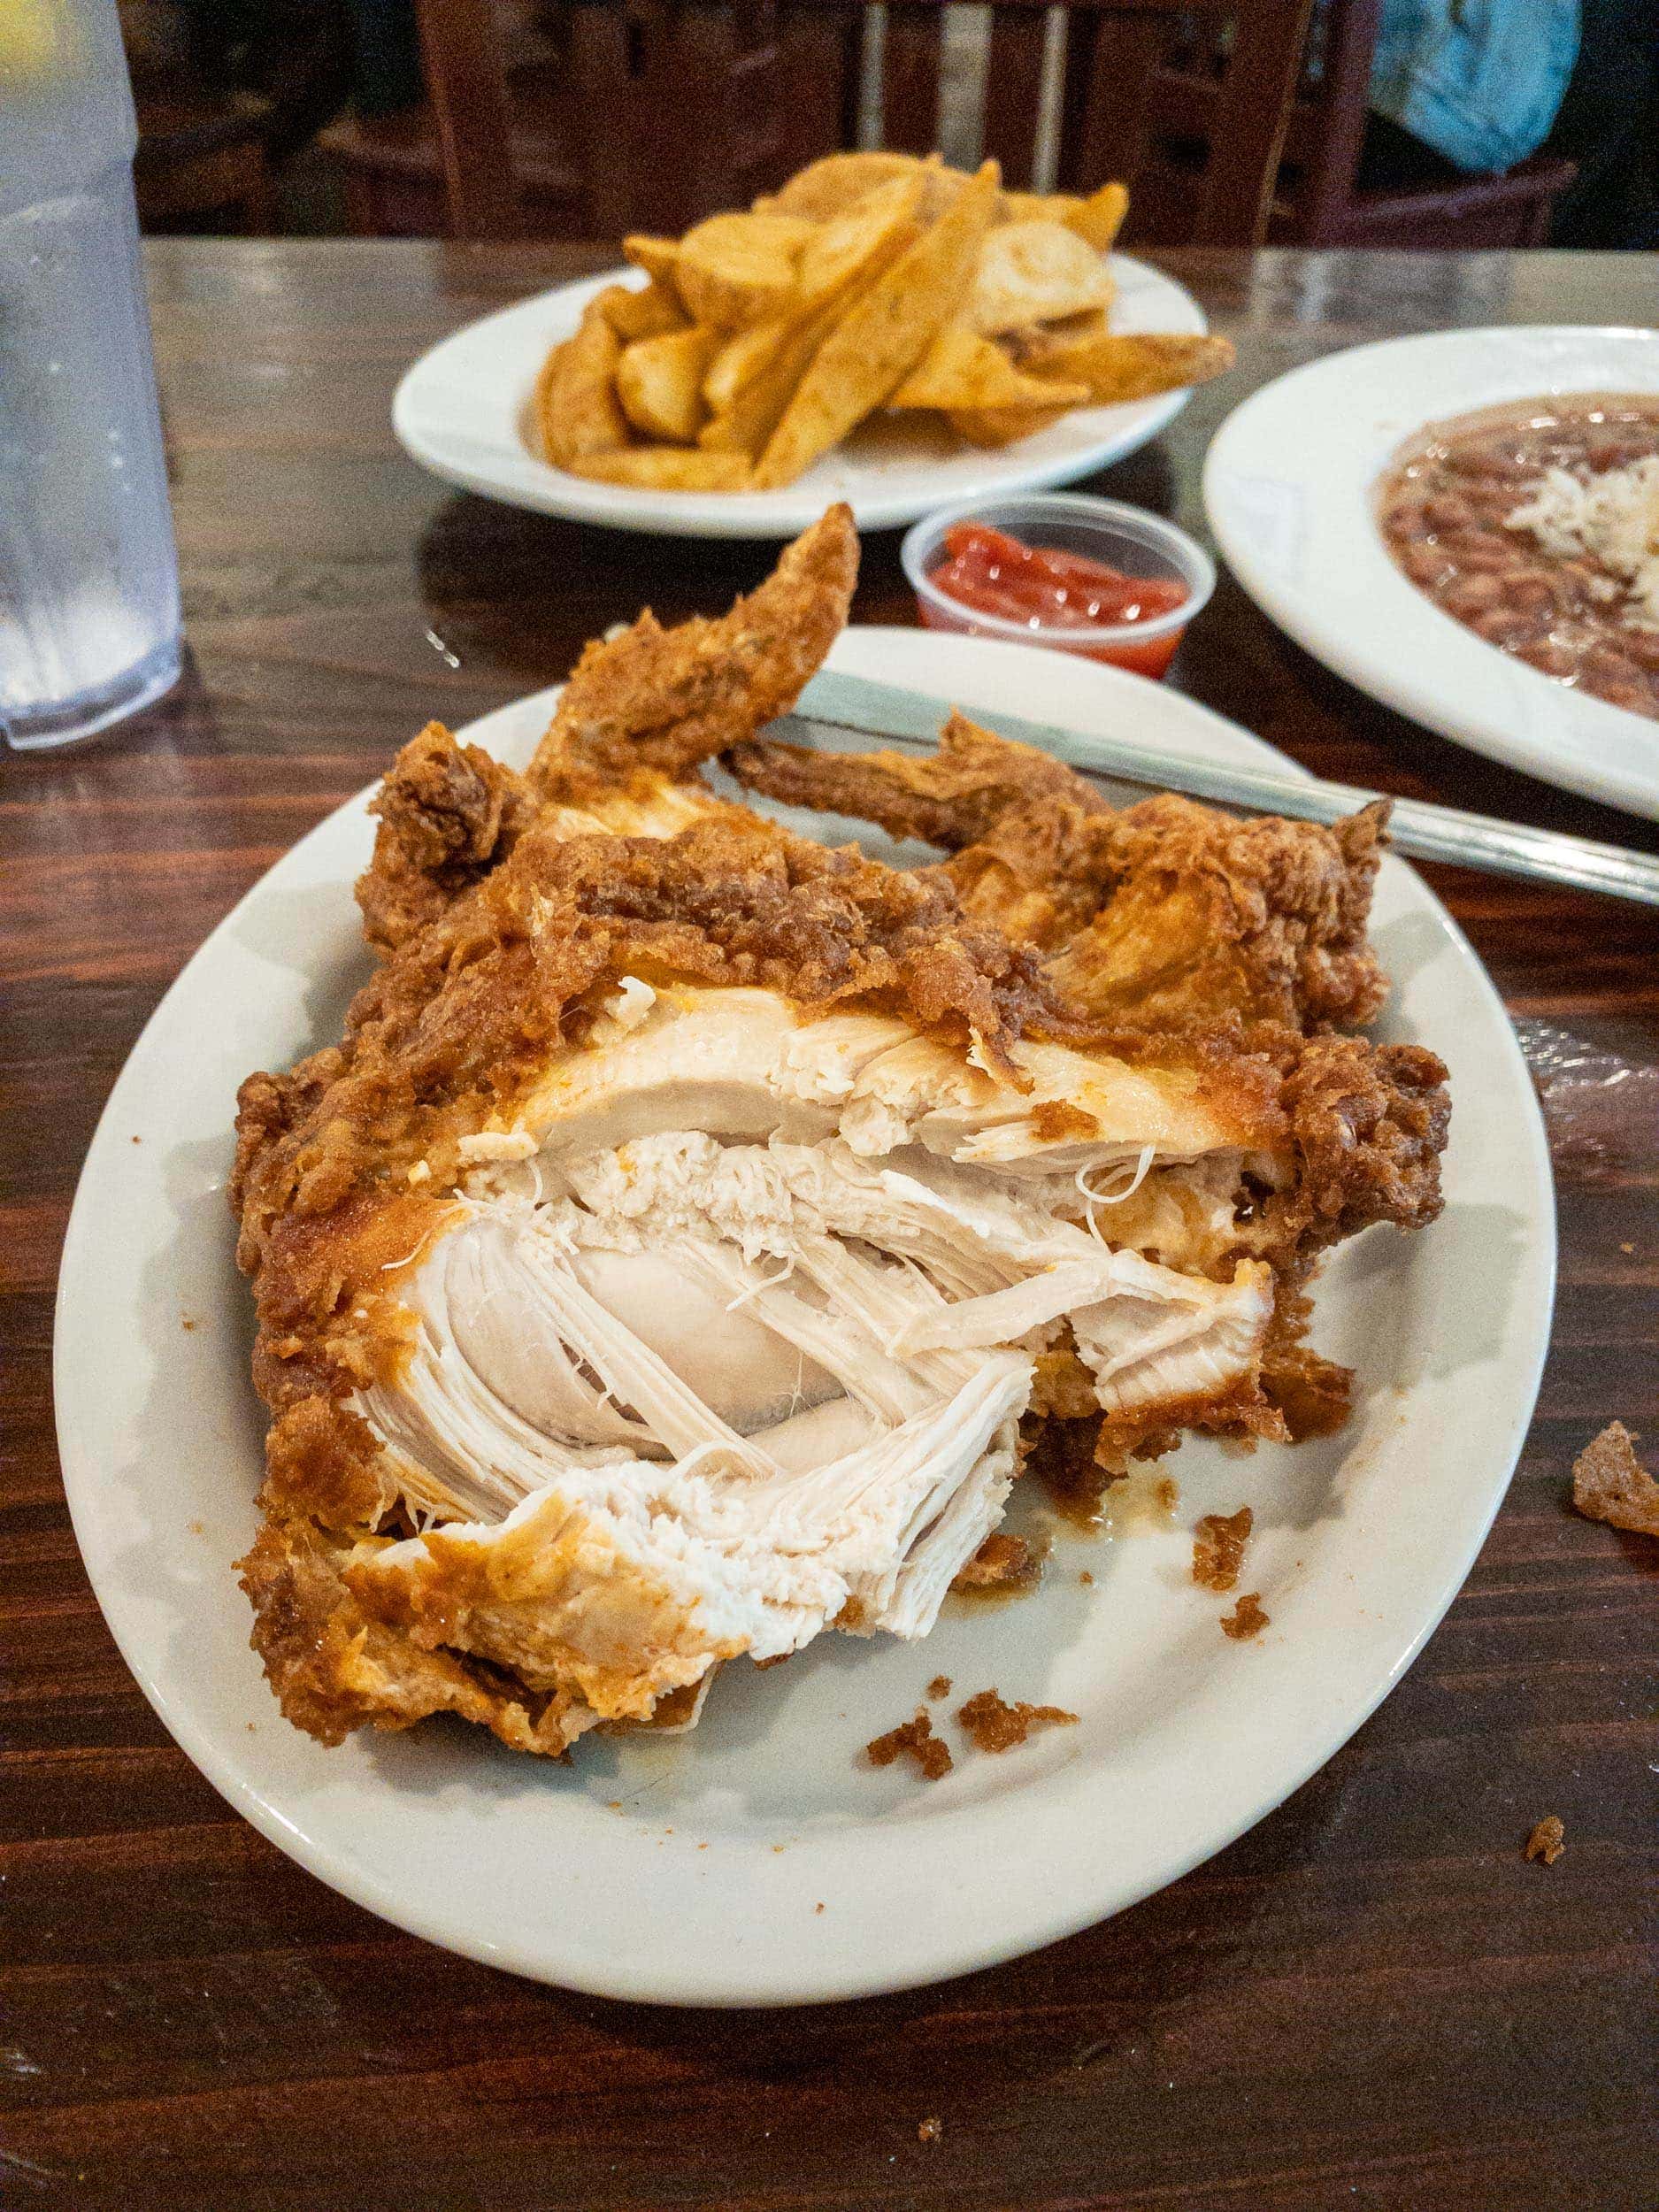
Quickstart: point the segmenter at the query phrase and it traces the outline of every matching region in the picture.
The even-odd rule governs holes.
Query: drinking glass
[[[136,127],[114,0],[0,0],[0,728],[13,748],[46,747],[88,736],[150,703],[177,680],[180,652],[179,588],[132,180]]]

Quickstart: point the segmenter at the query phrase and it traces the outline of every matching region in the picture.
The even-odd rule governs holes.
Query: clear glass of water
[[[88,736],[152,702],[178,679],[181,647],[178,579],[132,182],[136,128],[114,0],[0,0],[0,730],[14,748],[46,747]]]

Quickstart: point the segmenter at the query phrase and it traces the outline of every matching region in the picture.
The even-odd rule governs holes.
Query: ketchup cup
[[[1164,676],[1188,623],[1203,609],[1215,588],[1216,570],[1210,558],[1193,539],[1164,519],[1130,504],[1085,495],[1055,493],[994,498],[943,510],[915,524],[903,541],[901,557],[925,626],[1039,645],[1096,658],[1155,679]],[[979,522],[1033,547],[1088,557],[1134,578],[1179,582],[1187,594],[1181,604],[1143,621],[1084,627],[1014,618],[980,611],[950,597],[934,580],[946,557],[945,534],[964,522]]]

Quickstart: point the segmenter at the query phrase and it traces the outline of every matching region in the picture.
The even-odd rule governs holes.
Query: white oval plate
[[[587,481],[540,459],[528,443],[529,411],[535,378],[552,344],[573,333],[587,301],[609,283],[641,281],[637,271],[623,269],[565,286],[470,324],[426,352],[404,373],[393,401],[393,431],[410,456],[449,482],[511,504],[621,529],[689,537],[782,539],[805,529],[833,501],[847,500],[860,530],[899,526],[945,504],[1075,481],[1142,446],[1173,419],[1189,396],[1185,389],[1140,402],[1073,411],[1048,427],[995,453],[962,446],[944,426],[927,419],[891,417],[865,424],[792,486],[772,492],[724,494],[658,492]],[[1120,253],[1110,257],[1118,290],[1111,311],[1115,331],[1203,332],[1203,312],[1183,286]]]
[[[1659,723],[1565,687],[1490,644],[1438,608],[1408,580],[1388,554],[1373,515],[1376,485],[1402,444],[1427,424],[1532,396],[1596,390],[1659,393],[1659,332],[1637,328],[1541,326],[1448,331],[1360,346],[1304,365],[1256,391],[1226,419],[1210,446],[1202,484],[1208,517],[1224,556],[1247,591],[1298,643],[1351,682],[1432,730],[1558,786],[1659,819]]]
[[[1316,1341],[1361,1371],[1355,1417],[1340,1439],[1237,1459],[1195,1440],[1157,1468],[1179,1479],[1179,1525],[1097,1540],[1062,1531],[1042,1588],[1013,1604],[957,1601],[921,1644],[826,1635],[781,1670],[728,1667],[687,1737],[585,1740],[568,1766],[507,1753],[481,1732],[444,1723],[325,1749],[280,1719],[248,1643],[250,1615],[232,1566],[254,1536],[264,1420],[247,1377],[251,1321],[224,1194],[237,1082],[335,1036],[349,994],[368,972],[349,887],[371,846],[363,796],[322,822],[257,885],[187,965],[132,1052],[92,1142],[66,1239],[57,1317],[55,1395],[65,1482],[88,1571],[126,1660],[173,1736],[235,1809],[320,1878],[401,1927],[490,1964],[614,1997],[710,2004],[826,2000],[918,1984],[1009,1957],[1095,1922],[1184,1873],[1271,1810],[1347,1739],[1399,1678],[1461,1585],[1502,1494],[1530,1415],[1548,1336],[1555,1264],[1552,1188],[1538,1107],[1502,1008],[1465,940],[1403,863],[1386,861],[1377,896],[1377,943],[1397,984],[1384,1035],[1430,1041],[1450,1060],[1455,1103],[1443,1218],[1415,1239],[1379,1229],[1342,1250],[1321,1287]],[[1222,759],[1283,763],[1263,744],[1176,692],[1071,656],[922,631],[848,632],[831,664],[987,711],[1018,710]],[[910,1713],[937,1671],[954,1678],[951,1707],[979,1688],[1059,1703],[1081,1717],[998,1758],[967,1752],[941,1784],[862,1763],[861,1746]],[[1190,1574],[1192,1520],[1248,1502],[1257,1516],[1248,1573],[1272,1622],[1252,1643],[1230,1643]],[[552,692],[489,715],[466,733],[522,762],[547,722]]]

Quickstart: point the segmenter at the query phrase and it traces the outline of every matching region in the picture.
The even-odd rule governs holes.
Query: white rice
[[[1659,629],[1659,457],[1656,454],[1598,474],[1551,467],[1525,488],[1529,495],[1506,517],[1506,527],[1528,531],[1546,552],[1562,558],[1592,557],[1624,585],[1625,618],[1640,626]]]

